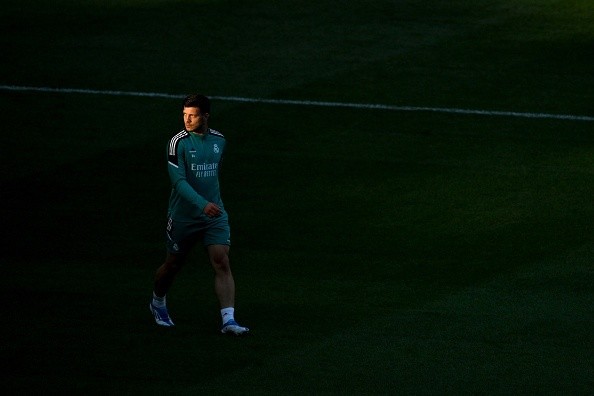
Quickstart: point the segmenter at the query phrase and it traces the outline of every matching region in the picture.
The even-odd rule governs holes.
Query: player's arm
[[[187,182],[186,173],[186,167],[184,166],[185,158],[185,153],[183,149],[183,143],[179,141],[175,142],[171,141],[168,150],[168,171],[172,186],[180,195],[183,198],[199,208],[202,213],[209,202],[203,197],[195,191],[193,187]]]

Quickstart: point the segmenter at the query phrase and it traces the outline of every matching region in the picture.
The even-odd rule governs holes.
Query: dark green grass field
[[[2,304],[4,317],[0,340],[3,394],[227,394],[231,395],[346,394],[594,394],[594,14],[590,0],[320,1],[26,1],[3,4],[0,66],[2,143],[0,153]],[[215,97],[210,125],[227,135],[228,151],[221,177],[223,199],[231,217],[233,243],[231,260],[237,285],[237,319],[252,329],[250,337],[234,338],[218,335],[219,317],[211,272],[203,252],[197,249],[167,298],[176,328],[157,328],[148,310],[154,272],[165,256],[163,234],[169,188],[165,162],[165,142],[182,127],[179,98],[15,90],[6,86],[173,94],[180,97],[195,90]],[[232,97],[427,107],[445,111],[412,111],[236,101]],[[567,118],[454,113],[447,108],[572,116]]]

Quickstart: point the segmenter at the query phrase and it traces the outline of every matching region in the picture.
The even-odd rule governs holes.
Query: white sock
[[[227,323],[230,320],[234,320],[234,308],[232,307],[227,307],[229,308],[225,308],[221,309],[221,315],[223,324]]]
[[[152,301],[154,306],[161,308],[166,306],[166,296],[160,297],[156,296],[156,295],[153,291],[153,299]]]

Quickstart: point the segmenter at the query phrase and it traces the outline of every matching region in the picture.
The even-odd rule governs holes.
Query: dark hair
[[[210,99],[204,95],[198,94],[191,94],[186,96],[183,102],[183,107],[196,107],[200,109],[201,113],[210,113]]]

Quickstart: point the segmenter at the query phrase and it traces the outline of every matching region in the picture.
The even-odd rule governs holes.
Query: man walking
[[[156,323],[162,326],[174,326],[166,308],[166,295],[192,247],[199,242],[205,247],[215,275],[215,292],[220,304],[222,321],[221,332],[225,334],[241,335],[249,333],[249,329],[239,325],[234,319],[235,285],[229,262],[230,230],[228,219],[220,194],[218,174],[225,146],[225,138],[221,133],[208,127],[208,120],[210,113],[210,101],[205,95],[193,94],[186,97],[183,102],[183,116],[185,128],[170,139],[167,152],[168,170],[172,185],[172,190],[169,201],[167,229],[167,255],[165,261],[157,270],[150,309],[154,316]]]

